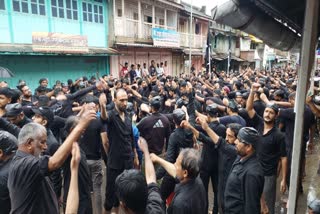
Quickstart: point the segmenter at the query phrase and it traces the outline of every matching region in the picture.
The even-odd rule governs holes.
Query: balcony
[[[136,43],[151,44],[153,43],[152,38],[152,23],[145,22],[141,23],[141,32],[139,35],[139,24],[138,20],[129,19],[115,18],[115,43]],[[203,48],[206,44],[206,36],[192,34],[191,39],[191,48]],[[186,33],[179,32],[180,36],[180,47],[189,47],[190,34]],[[160,28],[172,30],[176,31],[176,28],[157,24],[155,24],[155,28]]]

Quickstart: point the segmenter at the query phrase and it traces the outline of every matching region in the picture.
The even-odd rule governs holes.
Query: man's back
[[[172,202],[168,208],[167,213],[170,214],[180,213],[187,214],[204,214],[209,212],[206,209],[206,200],[206,193],[202,182],[200,178],[198,176],[196,179],[192,179],[188,181],[185,183],[183,183],[176,185],[175,191],[175,195]]]
[[[31,155],[24,152],[18,150],[15,156],[12,161],[11,170],[9,173],[8,182],[8,186],[10,194],[11,202],[11,213],[31,214],[36,213],[47,213],[54,214],[59,213],[57,200],[54,192],[50,184],[48,176],[49,172],[48,167],[49,156],[44,156],[39,159]]]
[[[156,113],[142,120],[137,126],[139,130],[140,134],[140,136],[144,137],[148,143],[149,149],[151,153],[154,153],[158,155],[162,153],[163,147],[166,139],[166,143],[168,143],[169,137],[171,132],[170,129],[170,123],[167,117],[159,113]]]

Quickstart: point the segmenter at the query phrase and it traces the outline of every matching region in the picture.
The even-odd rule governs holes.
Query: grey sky
[[[207,8],[207,14],[210,15],[211,15],[211,9],[217,5],[221,4],[227,1],[228,0],[192,0],[193,5],[200,7],[205,5]],[[191,2],[191,0],[182,0],[182,1],[190,4]]]

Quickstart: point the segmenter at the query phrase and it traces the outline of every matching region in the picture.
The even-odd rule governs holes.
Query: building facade
[[[90,76],[95,75],[98,71],[100,75],[109,73],[109,55],[117,53],[108,48],[108,0],[0,0],[0,66],[5,67],[13,72],[14,77],[6,80],[12,88],[17,84],[19,79],[25,80],[30,87],[34,89],[38,84],[39,79],[45,77],[49,79],[49,86],[54,86],[56,79],[66,83],[67,79],[73,79],[83,76]]]
[[[190,33],[190,6],[180,1],[158,0],[113,0],[109,12],[113,14],[110,19],[110,29],[109,40],[110,46],[120,52],[120,55],[111,57],[111,73],[115,76],[119,76],[119,72],[125,63],[132,64],[141,64],[141,68],[145,62],[148,69],[153,59],[156,64],[164,63],[167,75],[177,75],[183,72],[187,69],[186,62],[189,62],[188,57],[191,44],[192,62],[197,68],[201,68],[204,59],[203,57],[204,53],[203,48],[205,47],[208,29],[208,21],[210,17],[200,12],[196,12],[200,9],[194,6],[193,22],[191,34]]]

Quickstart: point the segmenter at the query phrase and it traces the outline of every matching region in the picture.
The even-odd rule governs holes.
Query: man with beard
[[[105,94],[101,94],[100,96],[101,118],[106,122],[107,126],[107,131],[109,139],[109,146],[107,170],[106,196],[104,205],[105,213],[111,213],[111,209],[114,207],[117,214],[119,211],[119,200],[115,193],[115,181],[118,175],[120,175],[124,170],[128,169],[132,169],[134,165],[138,167],[139,163],[137,153],[135,148],[133,132],[131,119],[126,111],[128,100],[128,96],[125,90],[120,89],[115,92],[114,98],[115,108],[112,110],[107,112],[106,108],[106,104],[107,100]]]
[[[26,117],[23,111],[21,104],[17,103],[12,103],[14,104],[7,104],[5,108],[6,112],[4,116],[6,117],[8,121],[15,125],[16,125],[21,128],[26,124],[32,122],[32,120]]]
[[[234,162],[226,182],[226,186],[224,196],[225,213],[236,213],[255,214],[260,213],[260,199],[263,191],[264,181],[263,171],[256,154],[256,147],[260,139],[259,134],[254,128],[248,127],[244,127],[239,130],[235,143],[238,156]],[[215,143],[220,138],[211,130],[203,118],[198,118],[197,120]]]
[[[260,85],[256,83],[254,83],[248,99],[246,107],[249,116],[252,120],[254,126],[258,131],[261,137],[260,144],[257,145],[257,155],[263,169],[265,180],[262,201],[261,199],[263,211],[267,213],[269,211],[270,214],[274,214],[276,196],[276,192],[277,172],[279,160],[281,159],[282,177],[280,185],[280,189],[281,193],[284,193],[286,189],[286,181],[287,165],[286,148],[284,135],[281,132],[276,126],[275,120],[277,116],[279,109],[276,104],[268,104],[265,109],[262,118],[257,114],[253,107],[254,93],[259,89]]]
[[[78,140],[83,130],[87,127],[91,120],[96,117],[95,112],[88,109],[84,111],[84,112],[79,122],[63,143],[52,157],[40,155],[47,149],[46,139],[47,141],[47,134],[45,127],[36,123],[30,123],[24,126],[19,133],[18,142],[18,150],[12,161],[11,168],[8,179],[8,185],[11,201],[11,212],[21,214],[42,213],[59,214],[58,202],[56,196],[48,179],[49,173],[61,167],[64,162],[69,155],[72,149],[73,143]]]
[[[232,165],[236,158],[237,154],[235,143],[239,131],[242,127],[241,125],[236,123],[232,123],[227,125],[226,134],[225,132],[226,140],[215,132],[216,129],[212,129],[207,123],[204,118],[199,117],[196,122],[200,123],[204,131],[206,131],[208,135],[211,139],[215,146],[218,151],[218,179],[219,183],[218,188],[218,204],[219,208],[224,214],[224,195],[226,183],[229,173],[232,167]],[[191,129],[195,136],[199,136],[199,132],[196,129],[189,125],[184,123],[183,126]]]

